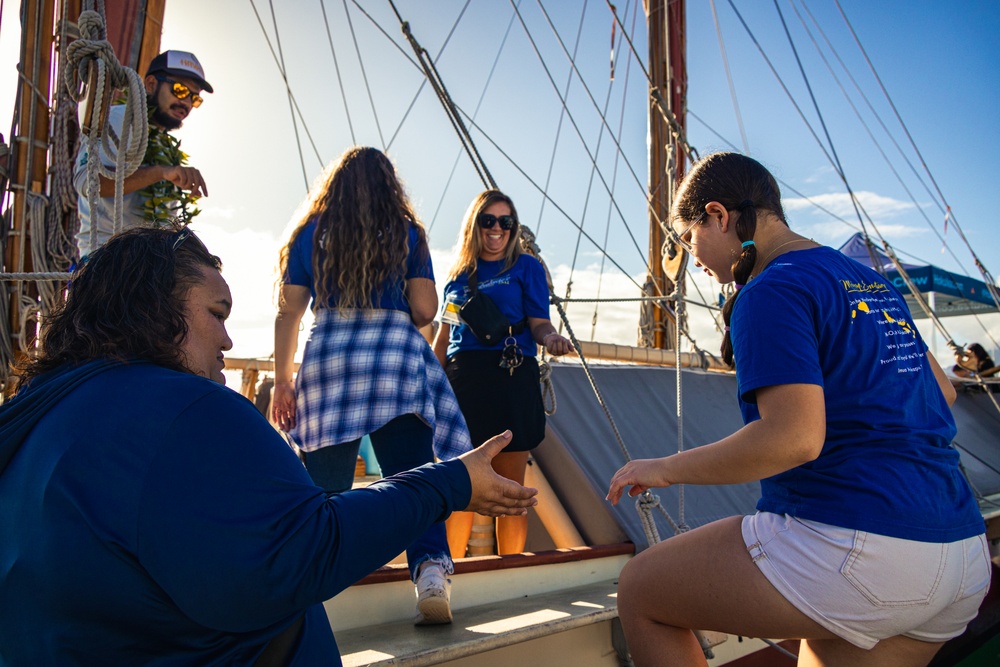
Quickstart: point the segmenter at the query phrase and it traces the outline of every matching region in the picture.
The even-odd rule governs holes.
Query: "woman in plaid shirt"
[[[431,323],[438,307],[433,271],[424,228],[417,217],[388,157],[373,147],[353,147],[343,154],[312,199],[312,204],[281,253],[281,284],[275,328],[275,386],[272,418],[304,452],[305,466],[317,484],[334,494],[351,489],[362,435],[369,434],[384,476],[439,460],[449,460],[472,448],[467,429],[451,388],[419,328]],[[437,523],[406,550],[411,575],[417,586],[418,608],[417,625],[451,622],[449,574],[453,572],[444,523]],[[293,362],[301,318],[310,304],[316,318],[293,384]]]

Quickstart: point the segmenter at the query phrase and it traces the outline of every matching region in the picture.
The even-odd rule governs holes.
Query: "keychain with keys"
[[[501,360],[499,364],[500,368],[508,370],[511,376],[516,368],[523,362],[523,354],[518,347],[514,336],[508,336],[504,342],[505,346],[501,354]]]

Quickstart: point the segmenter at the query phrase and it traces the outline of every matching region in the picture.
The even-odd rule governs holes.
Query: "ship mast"
[[[74,119],[65,133],[53,132],[53,116],[59,117],[60,105],[72,104],[75,112],[75,102],[60,93],[62,71],[53,74],[59,51],[68,47],[70,30],[64,22],[75,22],[84,8],[82,0],[24,0],[21,11],[21,41],[18,100],[11,140],[9,189],[13,196],[3,221],[1,274],[29,274],[53,270],[35,265],[40,252],[52,259],[53,218],[71,240],[77,229],[75,213],[60,218],[49,213],[44,229],[30,221],[40,215],[41,207],[55,208],[52,173],[71,171],[73,166],[56,159],[55,141],[69,142],[61,154],[74,161],[78,127]],[[142,72],[159,50],[165,0],[121,0],[107,4],[106,35],[121,63]],[[0,347],[0,385],[6,393],[10,391],[5,381],[9,365],[18,362],[33,346],[43,306],[36,280],[20,278],[0,281],[6,311],[0,314],[6,321]],[[69,266],[59,266],[62,272]]]
[[[650,198],[649,221],[649,267],[645,290],[648,296],[672,294],[676,281],[683,280],[682,252],[679,248],[669,253],[665,247],[667,236],[664,228],[674,194],[684,174],[685,154],[677,138],[684,132],[687,86],[686,63],[686,23],[685,0],[645,0],[649,48],[650,97],[648,111],[649,170],[648,183]],[[676,332],[674,316],[662,303],[651,303],[643,307],[640,345],[662,349],[673,349]],[[672,128],[667,117],[678,127]]]

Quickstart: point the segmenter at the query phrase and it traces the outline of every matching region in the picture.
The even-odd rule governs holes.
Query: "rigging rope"
[[[631,73],[631,59],[626,59],[625,66],[625,79],[622,89],[621,107],[619,114],[618,138],[620,142],[624,127],[625,109]],[[613,207],[609,201],[605,224],[603,247],[606,247],[610,236],[610,229]],[[619,163],[622,156],[621,152],[615,152],[611,184],[612,190],[616,189]],[[605,258],[602,254],[598,277],[598,281],[596,294],[599,298],[603,287],[603,282],[605,263]],[[596,328],[598,321],[598,307],[596,303],[591,321],[591,339],[596,338]],[[638,14],[638,2],[633,6],[632,23],[632,30],[636,29],[635,24]],[[577,235],[577,253],[579,248],[580,235]],[[567,299],[569,296],[569,289],[567,289]]]
[[[691,146],[687,140],[686,134],[675,116],[661,96],[642,60],[638,54],[632,41],[626,33],[625,38],[636,61],[639,65],[647,81],[650,85],[650,94],[664,120],[670,128],[678,144],[684,151],[689,161],[694,162],[698,160],[697,151]],[[616,12],[612,11],[616,21],[624,34],[625,28]],[[611,1],[606,0],[609,8],[613,8]]]
[[[945,228],[950,215],[936,200],[934,195],[886,125],[878,111],[874,107],[836,50],[820,24],[807,6],[802,5],[810,19],[865,104],[904,161],[927,193],[945,215]],[[817,45],[817,49],[848,102],[873,143],[921,216],[942,244],[942,250],[946,249],[957,265],[961,265],[961,261],[932,222],[925,211],[893,165],[856,107],[850,99],[843,86]],[[977,312],[973,314],[981,328],[996,347],[998,343],[989,330],[980,320]],[[808,34],[812,35],[795,6],[793,5]],[[988,288],[994,287],[987,281]],[[998,297],[994,295],[994,303]],[[963,275],[968,276],[963,270]]]
[[[33,268],[65,269],[72,265],[77,253],[75,238],[80,228],[78,209],[78,195],[73,183],[73,172],[74,160],[79,148],[79,137],[78,106],[65,87],[57,85],[51,124],[50,195],[45,235],[45,252],[40,254],[41,263],[34,263]],[[67,19],[68,5],[64,4],[59,24],[58,71],[65,71],[67,59],[65,46],[69,43],[71,25],[74,38],[79,38],[78,27]],[[33,245],[36,239],[32,236]]]
[[[792,5],[804,29],[812,41],[816,50],[840,89],[843,96],[854,112],[857,119],[880,154],[888,167],[937,238],[941,241],[943,251],[948,245],[891,162],[874,134],[851,99],[842,83],[816,41],[812,33],[795,4]],[[904,160],[913,172],[917,179],[933,199],[933,195],[882,120],[880,115],[875,109],[854,78],[818,22],[809,10],[807,6],[803,5],[814,25],[824,40],[827,46],[847,75],[858,93]],[[997,343],[991,332],[979,318],[978,312],[972,314],[995,347]],[[948,248],[950,254],[957,264],[962,264],[953,251]],[[993,295],[994,303],[1000,308],[996,295]],[[869,243],[869,252],[874,254]]]
[[[566,106],[561,106],[553,143],[548,169],[546,175],[544,189],[548,192],[551,180],[564,118],[566,114]],[[571,61],[576,58],[583,30],[587,7],[589,2],[585,0],[582,9]],[[596,168],[596,162],[592,167],[584,204],[584,211],[580,220],[585,222],[587,205],[589,201],[593,179],[593,172]],[[570,68],[562,97],[568,96],[575,70]],[[546,200],[543,198],[539,211],[537,222],[537,229],[540,234]],[[600,141],[603,136],[603,131],[598,136],[598,147],[595,153],[599,153]],[[609,99],[611,88],[609,85],[608,95]],[[576,241],[579,248],[579,234]],[[541,1],[537,2],[541,8]]]
[[[912,147],[935,189],[940,199],[939,209],[943,204],[942,212],[949,214],[957,232],[969,251],[986,284],[990,287],[990,293],[999,310],[1000,308],[1000,294],[996,286],[996,281],[981,261],[964,234],[951,207],[926,163],[913,138],[874,66],[838,0],[834,1],[863,56]]]
[[[426,76],[424,77],[410,103],[403,115],[395,131],[387,144],[387,150],[390,148],[401,131],[403,126],[408,118],[427,82]],[[433,59],[436,64],[441,57],[455,32],[462,17],[469,6],[472,0],[467,0],[438,52],[437,56]]]
[[[279,61],[279,68],[286,87],[286,94],[288,101],[295,137],[305,189],[308,193],[309,187],[309,179],[304,159],[304,155],[299,135],[298,124],[295,117],[294,105],[288,80],[281,42],[274,9],[273,0],[269,0],[269,4],[273,26],[275,34],[275,40]]]
[[[288,96],[301,123],[312,148],[318,163],[323,168],[324,162],[320,154],[299,106],[285,74],[283,65],[279,60],[278,54],[275,51],[260,15],[254,3],[254,0],[250,0],[250,4],[253,10],[270,51],[273,59],[285,84]],[[298,148],[301,154],[301,144]]]
[[[447,115],[481,180],[487,189],[496,189],[496,183],[485,164],[458,110],[446,88],[433,62],[425,50],[418,42],[413,34],[408,21],[403,20],[392,0],[388,0],[400,23],[401,29],[411,46],[423,71],[425,76],[432,86]]]
[[[490,84],[512,28],[514,19],[513,13],[509,20],[498,50],[484,84],[472,116],[474,120],[478,115]],[[432,230],[442,206],[446,195],[449,190],[459,162],[462,156],[463,148],[460,147],[456,154],[450,171],[428,228],[428,234]]]
[[[736,119],[737,124],[743,144],[743,148],[746,155],[750,155],[751,153],[747,136],[742,116],[739,105],[734,82],[719,20],[715,0],[710,0],[711,8],[721,55]]]
[[[120,64],[106,35],[104,18],[96,12],[87,9],[79,17],[80,38],[68,46],[66,55],[67,67],[64,71],[65,86],[72,98],[79,103],[86,94],[90,106],[88,110],[89,119],[81,129],[87,136],[88,155],[92,156],[87,165],[87,196],[91,211],[96,212],[103,203],[100,197],[100,175],[114,180],[113,233],[123,230],[123,181],[141,165],[147,148],[148,126],[145,90],[141,79],[135,71]],[[121,137],[116,136],[105,107],[111,100],[112,91],[127,88]],[[115,161],[115,168],[107,168],[99,157],[100,148]],[[97,225],[92,224],[90,231],[90,248],[97,248]]]
[[[324,24],[327,34],[341,96],[353,145],[357,144],[349,108],[348,105],[335,48],[333,41],[325,6],[325,0],[320,0],[320,4],[323,16]]]
[[[580,359],[583,370],[608,421],[618,445],[626,462],[631,461],[631,456],[626,446],[615,421],[598,386],[588,363],[584,355],[579,341],[574,333],[560,300],[556,298],[551,301],[555,305],[575,350]],[[676,533],[680,533],[680,528],[670,515],[660,504],[658,497],[647,490],[636,499],[636,506],[640,511],[640,517],[644,524],[644,529],[648,539],[655,537],[649,544],[656,544],[659,540],[659,535],[651,516],[651,509],[658,508]]]
[[[585,140],[583,134],[575,120],[573,114],[569,112],[565,100],[559,93],[558,87],[549,69],[544,60],[538,47],[516,5],[514,9],[547,77],[563,107],[567,109],[567,116],[592,164],[596,165],[596,159]],[[638,253],[644,257],[644,253],[627,224],[625,224],[625,229]],[[598,175],[605,190],[614,203],[614,194],[611,190],[601,171],[597,170]],[[625,218],[615,202],[615,206],[624,223]],[[582,225],[577,224],[578,229],[583,232]],[[548,199],[547,193],[543,190],[543,195]],[[607,122],[602,118],[605,128]],[[587,90],[585,84],[583,89]]]
[[[342,2],[355,49],[358,59],[369,102],[382,148],[386,150],[386,143],[384,139],[373,97],[362,57],[351,17],[346,0],[342,0]]]
[[[885,273],[882,263],[878,258],[865,224],[866,219],[878,236],[895,269],[906,285],[917,304],[934,325],[945,337],[949,346],[956,351],[960,348],[954,341],[940,320],[930,308],[891,247],[882,235],[850,187],[835,151],[808,81],[780,9],[775,1],[775,5],[803,77],[806,81],[806,85],[830,145],[832,153],[828,152],[796,103],[762,48],[731,0],[729,0],[730,6],[778,80],[782,88],[816,140],[820,148],[834,167],[848,191],[850,198],[862,227],[862,233],[873,265],[881,273]],[[1000,405],[993,399],[994,404],[1000,412]]]

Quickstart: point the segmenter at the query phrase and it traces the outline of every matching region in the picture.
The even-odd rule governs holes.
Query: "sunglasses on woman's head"
[[[184,84],[162,76],[154,75],[157,80],[163,82],[170,84],[172,93],[177,99],[184,99],[190,96],[192,107],[197,108],[202,104],[203,98],[199,95],[193,92]]]
[[[479,214],[477,220],[477,224],[484,229],[491,229],[498,221],[502,230],[511,230],[516,225],[517,221],[513,216],[509,215],[496,216],[491,214]]]

